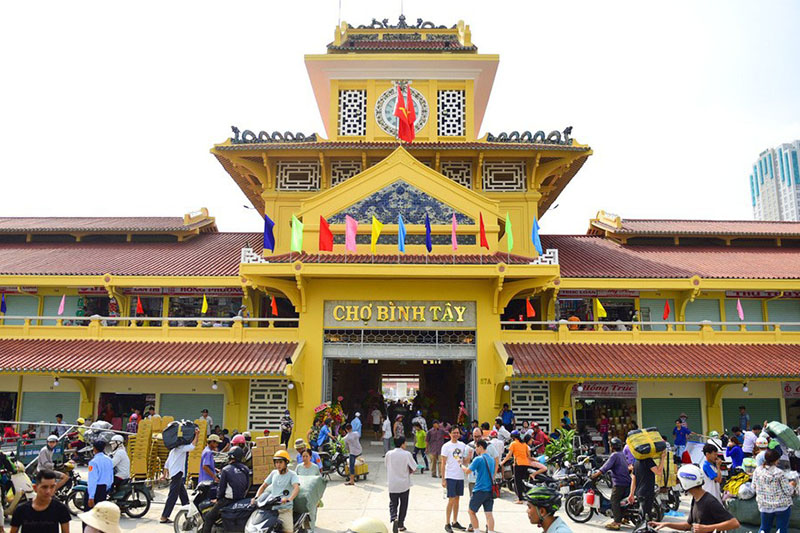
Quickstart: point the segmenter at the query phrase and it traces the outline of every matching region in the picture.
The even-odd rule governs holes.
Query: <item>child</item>
[[[426,451],[426,431],[423,430],[420,423],[417,422],[413,424],[415,439],[413,455],[415,462],[421,466],[417,459],[417,454],[421,451],[425,466],[421,471],[429,470],[429,466]]]

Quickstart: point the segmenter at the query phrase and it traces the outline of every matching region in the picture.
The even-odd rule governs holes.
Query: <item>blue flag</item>
[[[275,239],[273,229],[275,225],[274,221],[270,219],[268,215],[265,214],[264,217],[265,222],[264,227],[263,248],[271,250],[274,254],[275,244]]]
[[[425,242],[427,250],[430,253],[432,249],[431,226],[428,214],[426,213],[425,223],[426,231],[426,242]]]
[[[540,239],[539,232],[539,226],[538,221],[536,217],[534,217],[532,232],[531,236],[532,242],[539,256],[543,255],[543,251]]]
[[[2,296],[2,299],[0,303],[0,312],[3,312],[1,313],[5,314],[7,310],[5,298],[5,294],[3,292]]]
[[[398,249],[400,252],[405,253],[405,249],[406,229],[403,222],[402,215],[398,215]]]

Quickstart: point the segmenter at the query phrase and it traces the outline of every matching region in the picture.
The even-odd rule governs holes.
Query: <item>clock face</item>
[[[397,119],[394,115],[397,99],[397,88],[393,87],[380,95],[377,100],[375,110],[375,117],[378,124],[383,131],[393,136],[397,136]],[[429,116],[429,109],[427,101],[421,93],[413,88],[411,88],[412,99],[416,115],[415,126],[415,132],[419,132],[426,124]]]

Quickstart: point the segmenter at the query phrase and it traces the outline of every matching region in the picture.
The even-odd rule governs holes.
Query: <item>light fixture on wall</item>
[[[577,391],[579,392],[583,392],[584,388],[582,382],[577,384]]]
[[[293,382],[289,382],[287,386],[289,390],[295,389],[294,388],[295,386]]]
[[[507,383],[505,383],[503,387],[503,388],[505,391],[509,391],[510,389],[510,385]]]
[[[749,391],[749,387],[747,382],[746,381],[743,385],[742,389],[744,392],[748,392]]]
[[[213,380],[212,383],[211,389],[216,390],[218,389],[218,384],[217,380]]]
[[[61,384],[60,383],[58,376],[55,376],[53,383],[53,386],[57,387]]]

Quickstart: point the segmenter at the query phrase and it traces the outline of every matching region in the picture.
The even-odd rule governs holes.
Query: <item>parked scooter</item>
[[[3,477],[8,476],[10,482],[8,486],[13,492],[13,497],[8,500],[6,485],[3,486],[4,491],[2,497],[4,512],[5,516],[10,517],[19,505],[27,501],[32,501],[35,496],[31,479],[27,474],[25,470],[25,466],[17,460],[14,464],[15,472],[3,471]]]
[[[680,489],[680,485],[677,484],[671,488],[667,487],[660,489],[656,495],[657,502],[660,504],[664,513],[671,511],[676,511],[679,509],[681,501]]]
[[[567,515],[574,521],[578,523],[584,523],[589,521],[595,513],[612,517],[611,502],[602,492],[597,489],[594,481],[589,478],[581,489],[572,492],[567,496],[564,506]],[[622,504],[623,520],[638,526],[644,519],[640,510],[640,506],[637,499],[633,504],[628,505],[626,499]],[[649,520],[660,521],[663,517],[663,511],[659,503],[655,503],[649,514]]]
[[[276,533],[284,531],[278,518],[278,511],[274,508],[281,504],[282,496],[273,496],[268,493],[263,493],[256,502],[256,508],[248,520],[245,526],[244,533]],[[306,533],[311,531],[310,524],[310,518],[308,513],[295,513],[293,517],[294,526],[293,533]],[[289,495],[289,491],[284,491],[283,498]]]
[[[205,516],[215,503],[211,501],[217,497],[217,485],[209,481],[205,481],[198,484],[188,505],[182,507],[174,519],[174,533],[197,533],[203,529]],[[249,497],[234,502],[223,508],[212,529],[212,533],[245,532],[245,524],[256,509]]]
[[[347,456],[345,452],[344,440],[340,437],[330,440],[325,446],[325,450],[320,450],[318,453],[322,462],[321,476],[329,478],[333,472],[337,473],[343,478],[347,478]]]
[[[132,518],[141,518],[149,512],[153,497],[151,489],[145,481],[129,481],[111,490],[108,499],[119,507],[120,511]],[[66,504],[72,514],[76,510],[83,512],[88,511],[88,485],[81,482],[73,487],[67,498]]]

